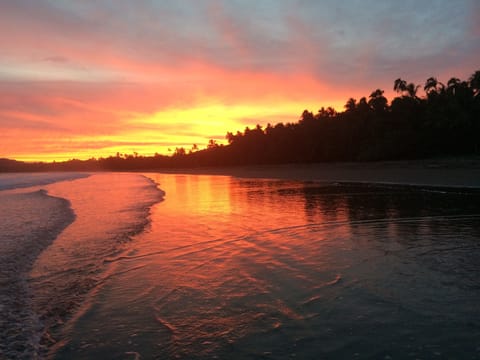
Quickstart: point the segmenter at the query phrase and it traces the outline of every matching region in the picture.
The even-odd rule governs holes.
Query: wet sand
[[[407,186],[378,186],[350,184],[327,184],[281,180],[151,173],[145,175],[166,192],[165,200],[151,207],[149,227],[124,245],[125,250],[107,257],[108,274],[85,302],[81,313],[70,322],[59,346],[54,349],[52,358],[57,360],[92,359],[249,359],[457,359],[478,358],[480,339],[479,277],[480,269],[480,194],[478,190],[426,191]],[[243,176],[287,176],[303,169],[285,167],[282,171],[262,168],[234,169]],[[92,251],[92,261],[103,257]]]
[[[480,187],[480,158],[454,158],[450,159],[443,159],[404,161],[394,161],[355,163],[329,163],[242,166],[236,167],[187,169],[180,169],[170,172],[174,173],[221,175],[228,175],[243,178],[255,178],[284,179],[306,181],[337,182],[353,182],[395,184],[403,184],[423,186],[456,187]]]

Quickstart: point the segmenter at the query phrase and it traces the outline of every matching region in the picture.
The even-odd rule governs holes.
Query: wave
[[[0,258],[0,358],[11,358],[30,357],[40,351],[39,332],[41,325],[33,310],[31,301],[32,295],[28,282],[28,275],[35,260],[38,256],[68,225],[74,221],[75,216],[68,201],[62,198],[50,196],[44,189],[32,192],[18,193],[0,193]]]
[[[34,296],[33,308],[41,320],[44,327],[40,340],[43,352],[41,356],[47,355],[44,350],[49,349],[54,352],[56,347],[66,342],[69,329],[75,322],[78,316],[91,306],[94,294],[114,271],[114,264],[108,264],[105,259],[127,252],[132,237],[149,227],[149,213],[152,205],[163,200],[164,194],[153,181],[139,174],[98,173],[84,179],[79,179],[70,183],[59,182],[46,187],[49,193],[59,197],[68,198],[76,215],[75,221],[59,235],[53,243],[38,257],[30,274],[30,283]]]
[[[151,179],[135,174],[44,173],[40,174],[0,174],[0,358],[42,358],[47,356],[50,349],[64,340],[66,325],[81,306],[95,288],[104,283],[104,278],[108,277],[108,266],[103,262],[104,258],[118,254],[125,250],[125,245],[132,237],[148,227],[150,207],[155,203],[161,201],[165,195]]]
[[[0,190],[8,190],[22,188],[26,188],[36,186],[52,184],[53,183],[63,181],[73,180],[90,176],[89,174],[85,173],[77,173],[64,172],[60,173],[16,173],[0,174]]]

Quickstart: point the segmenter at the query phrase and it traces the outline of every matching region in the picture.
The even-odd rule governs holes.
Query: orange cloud
[[[93,82],[49,81],[0,83],[0,108],[0,115],[4,120],[2,126],[6,131],[0,155],[25,160],[83,158],[112,155],[118,152],[137,152],[141,154],[168,153],[168,149],[178,146],[189,147],[194,143],[203,146],[212,138],[222,142],[227,131],[243,130],[247,126],[285,121],[296,121],[304,108],[316,111],[319,107],[332,105],[340,108],[345,100],[338,101],[340,94],[335,93],[305,73],[285,76],[267,72],[241,70],[237,71],[229,70],[192,60],[189,64],[169,69],[159,66],[144,70],[130,68],[144,74],[151,73],[153,78],[135,82]]]

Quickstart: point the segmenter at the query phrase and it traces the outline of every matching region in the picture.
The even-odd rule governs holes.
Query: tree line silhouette
[[[178,147],[171,156],[157,154],[153,156],[121,155],[83,161],[73,160],[64,162],[27,164],[4,159],[0,161],[0,171],[90,170],[139,170],[186,167],[248,165],[345,161],[364,161],[417,159],[430,157],[471,155],[480,153],[480,71],[476,71],[467,81],[452,77],[445,85],[433,77],[428,78],[423,86],[424,96],[419,98],[418,91],[422,86],[399,79],[395,79],[393,89],[399,94],[390,103],[381,89],[374,90],[368,98],[348,99],[341,113],[331,107],[321,108],[316,114],[305,109],[297,122],[268,124],[264,129],[261,125],[225,135],[229,145],[219,145],[215,140],[210,140],[207,147],[200,150],[195,144],[190,151]]]

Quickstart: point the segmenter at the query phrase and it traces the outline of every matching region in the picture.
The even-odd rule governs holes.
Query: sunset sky
[[[332,106],[341,111],[348,97],[360,98],[379,88],[384,89],[388,98],[393,98],[393,81],[399,77],[422,85],[432,75],[444,82],[454,76],[465,80],[480,67],[480,2],[476,0],[375,0],[188,0],[112,1],[0,0],[0,157],[22,160],[62,160],[113,155],[117,152],[151,155],[156,152],[164,154],[181,146],[189,149],[194,143],[203,149],[211,138],[223,143],[227,131],[235,131],[261,124],[296,121],[305,108],[315,112],[322,106]]]

